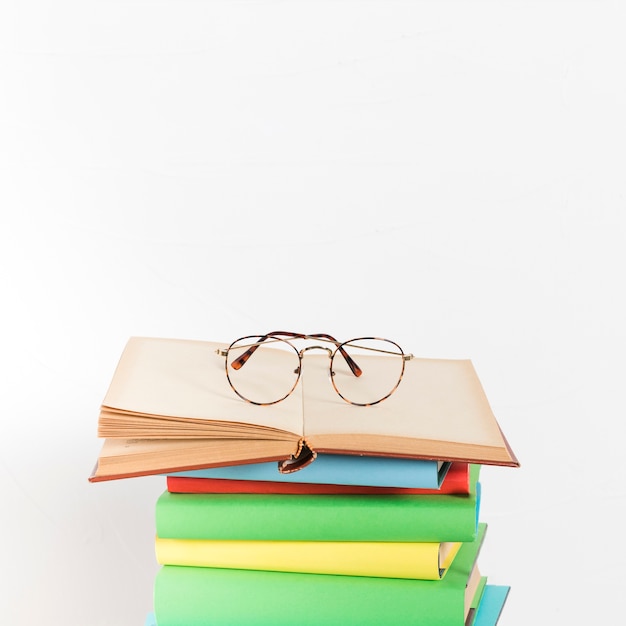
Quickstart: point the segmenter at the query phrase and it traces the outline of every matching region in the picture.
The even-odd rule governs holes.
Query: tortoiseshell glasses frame
[[[216,354],[225,357],[225,369],[228,382],[235,394],[248,403],[263,406],[275,404],[287,398],[297,386],[302,370],[302,359],[305,352],[312,349],[321,349],[326,351],[329,357],[329,375],[334,390],[345,402],[358,406],[368,406],[378,404],[393,394],[402,380],[406,361],[414,358],[412,354],[404,352],[398,344],[390,340],[376,337],[362,337],[341,342],[330,335],[321,333],[306,334],[284,331],[274,331],[264,335],[246,336],[231,343],[227,349],[217,349]],[[259,397],[269,392],[263,384],[264,364],[264,359],[250,359],[260,347],[269,347],[277,343],[291,355],[293,366],[285,369],[286,374],[283,389],[272,398]],[[363,376],[364,372],[362,365],[372,363],[368,357],[375,354],[388,357],[369,378]],[[258,363],[254,373],[250,370],[250,376],[233,380],[249,361]],[[298,350],[289,340],[293,339],[313,340],[326,345],[311,345]],[[264,349],[260,354],[269,355]],[[338,377],[345,382],[337,383]],[[362,380],[358,385],[356,379]]]

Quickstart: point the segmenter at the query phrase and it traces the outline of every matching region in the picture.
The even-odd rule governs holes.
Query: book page
[[[314,441],[315,436],[327,435],[340,436],[347,438],[368,435],[406,438],[506,448],[503,437],[472,364],[470,360],[428,359],[415,358],[406,362],[404,375],[398,388],[389,398],[375,405],[363,407],[350,404],[341,399],[333,389],[329,376],[328,357],[310,354],[304,357],[304,435]]]
[[[146,440],[138,439],[105,439],[95,468],[89,480],[94,482],[138,476],[187,471],[194,469],[243,463],[256,463],[282,460],[293,454],[296,442],[231,439]]]
[[[300,435],[302,431],[302,389],[300,384],[287,399],[277,404],[268,406],[257,406],[243,400],[236,395],[229,385],[225,371],[225,357],[216,354],[216,349],[226,349],[228,344],[192,340],[132,337],[125,347],[102,405],[103,409],[107,408],[146,415],[189,418],[221,422],[253,424],[288,431]],[[273,379],[280,375],[280,367],[265,371],[263,384],[271,387]],[[276,358],[281,359],[280,351],[276,351]]]

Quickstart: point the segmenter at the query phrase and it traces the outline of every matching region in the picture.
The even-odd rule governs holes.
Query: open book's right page
[[[415,358],[406,362],[403,378],[398,388],[389,398],[375,405],[364,407],[352,405],[342,400],[334,391],[328,375],[328,359],[322,355],[307,355],[303,360],[303,393],[304,435],[310,446],[317,451],[331,450],[358,453],[421,456],[428,458],[459,460],[489,464],[518,466],[518,462],[502,433],[470,360],[435,359]]]

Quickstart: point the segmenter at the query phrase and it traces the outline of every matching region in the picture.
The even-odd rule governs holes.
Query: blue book
[[[472,626],[496,626],[507,598],[510,590],[510,586],[491,585],[487,584],[485,588],[476,612]]]
[[[354,485],[364,485],[376,487],[419,488],[438,489],[451,466],[448,462],[390,457],[318,454],[316,460],[294,473],[279,473],[276,462],[267,462],[192,470],[167,474],[173,476],[281,482]]]

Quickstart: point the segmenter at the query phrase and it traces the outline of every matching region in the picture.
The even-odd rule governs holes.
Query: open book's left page
[[[224,357],[216,354],[216,349],[226,349],[226,344],[214,342],[161,338],[131,337],[126,345],[102,404],[99,422],[99,437],[114,437],[163,438],[217,436],[252,438],[291,439],[300,437],[302,430],[302,399],[300,386],[283,402],[269,406],[257,406],[239,399],[229,386],[225,372]],[[274,374],[271,368],[266,371],[262,384],[271,387]],[[276,351],[276,358],[280,358],[280,352]],[[211,428],[212,423],[218,427]]]
[[[92,482],[138,476],[184,471],[206,467],[285,460],[295,453],[296,447],[293,441],[284,440],[232,438],[228,439],[139,439],[105,438],[97,462],[89,478]]]

